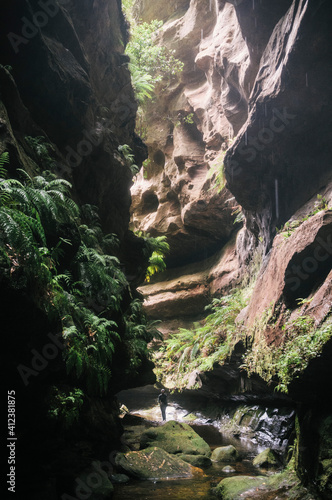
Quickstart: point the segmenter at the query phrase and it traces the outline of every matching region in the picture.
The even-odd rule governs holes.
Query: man
[[[166,415],[167,399],[167,395],[164,388],[163,390],[162,388],[161,392],[158,397],[158,402],[159,402],[163,421],[166,421]]]

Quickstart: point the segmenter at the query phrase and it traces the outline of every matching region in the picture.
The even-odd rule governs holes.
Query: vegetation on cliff
[[[158,33],[162,28],[163,22],[158,20],[154,20],[149,23],[134,19],[132,15],[132,11],[133,1],[129,0],[124,3],[124,8],[131,25],[130,38],[126,48],[126,53],[130,59],[129,68],[131,75],[132,83],[139,106],[137,114],[137,123],[136,127],[140,136],[144,138],[145,133],[144,120],[144,116],[147,111],[148,101],[155,98],[157,93],[162,92],[181,72],[183,68],[183,63],[175,57],[175,51],[159,43],[158,38]]]
[[[153,339],[153,331],[142,310],[141,301],[133,297],[127,280],[116,254],[118,242],[116,235],[102,233],[97,207],[85,205],[80,208],[71,198],[69,181],[57,178],[48,171],[31,178],[25,171],[19,171],[22,180],[7,178],[5,165],[9,160],[8,153],[2,153],[0,160],[0,227],[1,231],[0,252],[0,277],[2,285],[30,295],[34,303],[56,324],[61,323],[61,336],[64,343],[63,357],[71,383],[77,387],[68,395],[62,395],[60,390],[53,388],[55,396],[51,398],[51,415],[61,417],[67,399],[75,403],[74,407],[78,412],[83,394],[102,396],[107,393],[111,378],[120,376],[113,358],[121,358],[121,377],[134,378],[142,362],[149,357],[147,344]],[[74,406],[69,406],[69,416]]]

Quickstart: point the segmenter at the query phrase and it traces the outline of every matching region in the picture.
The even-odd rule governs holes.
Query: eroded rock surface
[[[123,454],[118,454],[116,457],[116,465],[132,477],[139,479],[148,479],[153,480],[158,479],[179,478],[190,478],[196,473],[202,472],[200,470],[195,468],[188,463],[175,456],[168,453],[163,449],[155,447],[149,447],[144,450],[138,451],[134,451]]]

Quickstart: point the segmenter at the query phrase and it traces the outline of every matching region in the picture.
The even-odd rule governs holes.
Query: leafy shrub
[[[47,166],[47,168],[51,168],[55,166],[55,161],[51,157],[49,153],[50,150],[53,151],[53,147],[51,145],[44,136],[39,136],[35,137],[29,136],[25,136],[25,140],[35,154],[38,160],[43,163],[44,166]]]
[[[131,172],[133,176],[137,174],[139,172],[139,168],[135,163],[135,159],[131,149],[129,145],[125,144],[118,147],[118,151],[121,152],[125,160],[126,165],[127,165]]]
[[[165,84],[169,83],[174,77],[182,71],[184,64],[174,57],[175,51],[168,49],[158,43],[157,34],[163,25],[162,21],[155,20],[150,23],[132,23],[131,37],[126,49],[126,53],[130,58],[130,63],[129,67],[131,72],[133,85],[139,103],[143,105],[145,101],[151,97],[156,84],[161,81]]]
[[[166,269],[166,265],[164,259],[170,248],[166,236],[158,236],[154,238],[147,235],[144,238],[146,245],[145,253],[149,258],[149,265],[147,269],[146,276],[146,281],[149,282],[151,278],[154,274],[162,272]]]
[[[212,311],[205,319],[202,324],[199,323],[194,326],[192,330],[181,329],[165,341],[165,346],[161,348],[163,353],[163,358],[162,367],[157,360],[157,367],[159,372],[172,377],[175,384],[178,388],[182,388],[186,386],[190,373],[195,370],[202,371],[207,371],[211,370],[215,364],[222,364],[231,355],[234,345],[241,337],[241,326],[235,322],[239,313],[247,303],[246,289],[233,290],[232,293],[219,299],[213,299],[212,303],[206,309]]]
[[[246,354],[243,366],[249,374],[256,373],[269,383],[273,381],[277,384],[276,389],[287,394],[289,384],[294,378],[298,378],[308,365],[309,361],[319,355],[327,341],[332,338],[332,323],[328,318],[320,328],[316,328],[313,319],[308,316],[301,316],[292,321],[287,321],[283,327],[284,335],[284,341],[279,348],[267,346],[264,336],[263,336],[255,342],[255,347],[249,350]]]
[[[79,420],[80,410],[84,402],[84,395],[82,390],[76,388],[71,391],[67,390],[65,391],[53,386],[48,397],[48,414],[50,418],[66,429],[69,429]]]
[[[3,286],[19,288],[28,293],[33,301],[57,324],[61,322],[64,345],[63,356],[69,378],[77,389],[92,395],[102,396],[107,393],[113,374],[114,358],[121,357],[120,368],[131,377],[135,377],[138,368],[149,354],[147,345],[156,333],[154,326],[148,322],[143,312],[141,303],[134,298],[115,252],[119,243],[115,234],[105,235],[102,231],[97,208],[90,205],[83,206],[81,211],[70,197],[71,184],[64,180],[56,178],[48,170],[41,175],[32,178],[22,171],[23,181],[6,178],[5,165],[8,161],[8,154],[1,154],[0,159],[0,279]],[[67,406],[76,396],[72,394],[58,395],[52,400],[60,404],[52,407],[52,413],[67,411]],[[73,419],[80,407],[79,397],[69,420]],[[70,248],[70,259],[66,253]]]

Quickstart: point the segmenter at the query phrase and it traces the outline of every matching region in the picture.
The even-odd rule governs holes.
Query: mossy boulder
[[[227,445],[229,446],[219,447],[212,451],[211,460],[217,462],[233,462],[237,460],[238,458],[238,453],[236,449],[233,445]]]
[[[140,448],[155,447],[161,448],[169,453],[174,454],[199,455],[211,456],[211,451],[209,445],[187,424],[181,423],[174,421],[170,421],[163,425],[164,426],[150,428],[143,432],[141,437]]]
[[[325,459],[320,462],[320,467],[321,473],[318,478],[319,478],[319,483],[321,490],[326,492],[330,494],[332,499],[332,459]]]
[[[246,498],[283,498],[287,491],[287,498],[295,500],[313,500],[312,496],[308,490],[302,486],[300,481],[294,472],[288,471],[270,476],[235,476],[228,478],[222,480],[216,487],[212,489],[212,493],[218,498],[225,500],[242,500]]]
[[[177,457],[168,453],[163,449],[155,447],[150,447],[144,450],[128,452],[124,454],[120,453],[116,456],[116,465],[123,471],[130,476],[139,479],[150,479],[183,478],[188,478],[193,477],[194,474],[202,473],[201,470],[194,467]]]
[[[204,467],[208,467],[212,465],[211,459],[205,455],[195,455],[185,454],[181,454],[177,456],[182,460],[194,466],[199,468]]]
[[[267,448],[260,453],[254,458],[253,463],[254,466],[263,468],[276,467],[280,464],[277,457],[275,453],[269,448]]]
[[[226,500],[243,500],[243,493],[257,488],[263,483],[266,478],[262,476],[233,476],[235,477],[226,478],[221,481],[216,487],[212,489],[212,493],[219,498]]]

